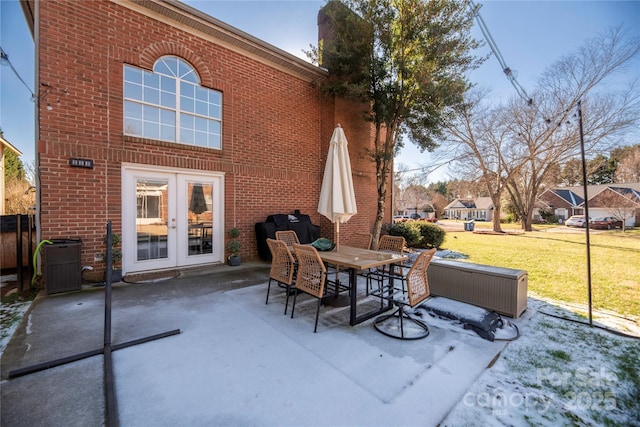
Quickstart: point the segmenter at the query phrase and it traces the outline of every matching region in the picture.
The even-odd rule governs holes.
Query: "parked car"
[[[393,217],[393,222],[394,224],[397,223],[409,221],[412,219],[408,216],[407,216],[398,215]]]
[[[574,215],[567,219],[566,223],[564,224],[568,227],[573,227],[586,228],[587,226],[587,222],[584,215]]]
[[[434,223],[438,222],[437,221],[437,218],[433,217],[429,217],[427,218],[420,218],[420,220],[429,222]]]
[[[622,220],[614,217],[609,216],[607,217],[598,217],[594,218],[589,221],[589,227],[593,229],[609,229],[622,228],[623,224],[622,225]]]

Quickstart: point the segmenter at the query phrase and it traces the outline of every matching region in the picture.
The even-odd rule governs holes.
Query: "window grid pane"
[[[221,149],[221,113],[222,93],[199,85],[199,79],[193,68],[185,61],[177,57],[167,56],[157,61],[152,72],[124,65],[124,134],[214,148]]]

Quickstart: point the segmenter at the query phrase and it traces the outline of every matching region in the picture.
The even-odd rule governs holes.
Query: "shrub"
[[[418,226],[422,238],[419,247],[426,248],[439,248],[442,244],[444,240],[445,236],[445,232],[442,228],[435,224],[428,222],[417,222]]]
[[[409,221],[390,225],[386,227],[388,234],[396,236],[401,236],[405,238],[407,247],[418,248],[438,248],[442,245],[446,233],[442,228],[435,224],[425,221]]]
[[[405,238],[406,244],[409,247],[421,247],[422,236],[420,232],[420,229],[416,221],[410,221],[406,222],[402,222],[394,224],[390,226],[388,231],[390,235],[395,236],[401,236]]]
[[[233,255],[235,255],[240,251],[241,247],[241,243],[237,240],[232,240],[227,243],[227,248],[229,252]],[[240,233],[239,229],[234,227],[229,230],[228,235],[232,238],[236,239],[235,238],[239,237]]]
[[[544,211],[540,211],[540,215],[543,221],[545,221],[548,223],[557,224],[558,222],[558,217],[554,214],[551,212]]]
[[[501,218],[500,222],[503,223],[513,223],[516,221],[515,216],[516,215],[509,213],[511,214],[508,214],[502,218]]]

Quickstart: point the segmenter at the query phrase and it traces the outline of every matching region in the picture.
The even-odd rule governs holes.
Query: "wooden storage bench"
[[[515,318],[519,317],[527,307],[527,297],[528,275],[526,271],[443,259],[433,259],[428,268],[427,272],[431,294],[448,298],[488,309]]]

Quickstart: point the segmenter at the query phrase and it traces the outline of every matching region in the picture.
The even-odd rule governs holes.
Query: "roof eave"
[[[19,0],[20,5],[27,24],[32,37],[34,39],[34,33],[35,11],[34,13],[35,7],[35,0]]]
[[[328,75],[327,71],[253,36],[177,0],[110,0],[125,7],[138,10],[142,9],[159,15],[181,26],[215,39],[225,46],[236,51],[240,51],[262,62],[271,64],[278,68],[301,77],[309,81],[321,81]]]
[[[3,148],[6,147],[12,151],[18,156],[20,156],[23,154],[19,149],[14,146],[2,136],[0,136],[0,142]]]

